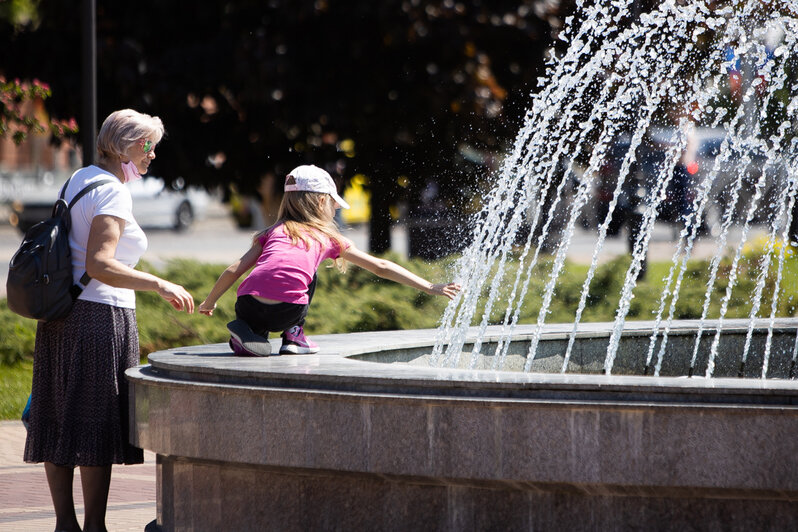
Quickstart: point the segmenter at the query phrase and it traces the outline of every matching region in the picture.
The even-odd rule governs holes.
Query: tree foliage
[[[69,134],[78,132],[77,123],[73,117],[67,120],[52,119],[44,113],[41,103],[51,96],[51,90],[47,84],[35,79],[31,82],[18,80],[6,81],[4,77],[0,74],[0,137],[10,136],[18,146],[31,133],[44,133],[48,131],[56,138],[60,139]]]
[[[368,176],[372,193],[373,232],[372,248],[385,249],[389,206],[403,200],[415,205],[429,180],[438,183],[445,208],[463,212],[482,181],[490,179],[490,155],[502,152],[513,138],[544,65],[544,55],[561,20],[559,2],[454,0],[433,1],[401,0],[338,2],[330,0],[240,0],[187,3],[144,0],[134,3],[98,0],[98,112],[101,119],[116,108],[130,107],[163,117],[168,133],[152,169],[169,180],[181,176],[191,184],[235,184],[240,191],[255,192],[266,174],[281,176],[296,164],[315,163],[346,179],[358,173]],[[27,31],[0,31],[11,36],[6,44],[5,73],[51,80],[54,91],[52,106],[59,114],[80,114],[80,11],[68,2],[49,2],[38,5],[38,26]]]
[[[56,140],[77,132],[77,124],[74,118],[63,120],[53,119],[45,112],[43,102],[52,95],[49,85],[38,80],[35,73],[31,75],[32,81],[16,79],[7,80],[0,66],[0,138],[8,136],[18,145],[31,133],[44,133],[49,131]],[[38,26],[38,0],[12,0],[0,3],[0,35],[15,35],[25,31],[35,30]]]

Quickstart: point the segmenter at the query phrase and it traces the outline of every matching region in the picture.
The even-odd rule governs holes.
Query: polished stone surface
[[[687,523],[680,513],[688,510],[699,522],[722,528],[749,529],[798,523],[798,382],[792,380],[581,375],[435,368],[389,360],[420,361],[428,352],[436,331],[423,330],[317,336],[321,354],[252,358],[234,357],[225,344],[174,349],[150,354],[150,365],[128,371],[132,385],[135,443],[158,454],[158,518],[164,530],[262,529],[265,522],[277,530],[332,529],[526,529],[573,523],[572,529],[670,528],[671,523]],[[588,324],[579,331],[586,339],[606,337],[606,325]],[[547,326],[546,335],[555,339],[571,332],[569,326]],[[796,320],[779,323],[794,340]],[[593,516],[578,525],[574,508]],[[683,322],[674,337],[695,325]],[[240,512],[260,500],[257,512]],[[529,328],[519,327],[518,338],[532,333]],[[498,328],[490,328],[486,341],[498,335]],[[676,519],[661,527],[662,518]],[[642,332],[646,324],[631,324]]]

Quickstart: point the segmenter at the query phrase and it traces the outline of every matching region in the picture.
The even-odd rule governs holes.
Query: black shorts
[[[308,304],[287,303],[269,304],[259,301],[250,295],[238,296],[235,306],[236,317],[246,322],[256,334],[267,337],[269,332],[281,332],[298,325],[303,327],[315,290],[317,279],[315,275],[308,288]]]

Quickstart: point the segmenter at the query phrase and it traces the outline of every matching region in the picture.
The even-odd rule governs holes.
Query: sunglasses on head
[[[154,143],[153,142],[149,140],[141,139],[139,142],[145,154],[150,152],[154,147]]]

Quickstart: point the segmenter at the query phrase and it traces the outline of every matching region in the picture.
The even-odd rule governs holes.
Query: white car
[[[178,178],[171,186],[167,186],[162,178],[148,176],[134,182],[127,184],[133,200],[133,215],[142,228],[171,228],[179,231],[187,228],[197,219],[203,219],[212,197],[203,189],[196,187],[187,187],[182,178]],[[23,233],[34,224],[51,216],[53,205],[63,184],[39,187],[25,192],[11,202],[10,223],[18,228]]]
[[[166,186],[162,179],[155,177],[146,177],[140,180],[132,182],[127,185],[131,193],[133,201],[133,214],[139,225],[145,228],[151,227],[172,228],[179,231],[187,229],[195,220],[204,218],[211,196],[203,189],[196,187],[187,187],[183,179],[179,178],[170,186]]]

